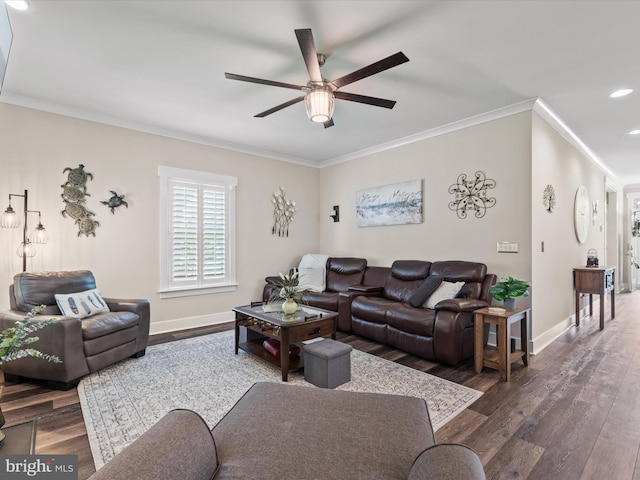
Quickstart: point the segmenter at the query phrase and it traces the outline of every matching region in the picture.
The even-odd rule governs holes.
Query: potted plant
[[[504,308],[507,310],[515,310],[515,298],[521,296],[527,296],[529,293],[528,289],[531,285],[527,282],[510,276],[490,287],[489,292],[495,300],[504,302]]]
[[[298,271],[294,270],[292,273],[285,275],[283,273],[279,273],[280,279],[277,284],[279,288],[278,297],[285,300],[282,306],[283,312],[287,314],[292,314],[296,311],[298,306],[297,302],[301,301],[303,294],[308,288],[305,286],[300,287],[299,282],[300,276]]]
[[[33,317],[45,308],[43,304],[32,309],[25,318],[16,322],[14,326],[6,329],[0,333],[0,369],[4,363],[30,356],[43,359],[49,362],[63,363],[57,356],[44,353],[28,346],[38,341],[40,337],[30,336],[33,333],[45,327],[56,319],[48,319],[37,322],[32,321]],[[0,409],[0,429],[5,423],[1,408]],[[5,437],[4,433],[0,430],[0,443]],[[0,399],[1,397],[1,387],[0,389]]]

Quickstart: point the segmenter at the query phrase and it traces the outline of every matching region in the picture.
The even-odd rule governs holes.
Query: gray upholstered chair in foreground
[[[149,480],[168,479],[210,480],[235,479],[285,480],[380,480],[384,479],[431,480],[485,480],[485,474],[479,458],[471,448],[457,444],[436,444],[426,403],[423,399],[396,395],[344,391],[274,383],[256,383],[211,430],[199,415],[189,410],[173,410],[96,472],[89,480]],[[211,393],[211,403],[216,401],[215,392]]]
[[[95,278],[89,270],[76,271],[33,273],[21,273],[14,276],[14,283],[9,289],[11,310],[0,313],[0,330],[11,327],[18,320],[22,319],[34,306],[45,305],[45,309],[33,319],[55,318],[59,320],[38,331],[37,348],[45,353],[58,356],[63,363],[48,363],[36,358],[25,358],[6,363],[2,367],[6,381],[17,382],[23,377],[47,381],[48,387],[66,390],[76,385],[82,377],[126,358],[143,356],[148,343],[150,320],[150,308],[148,300],[102,298],[96,289]]]

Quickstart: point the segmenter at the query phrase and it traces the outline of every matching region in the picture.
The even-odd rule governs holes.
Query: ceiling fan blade
[[[295,32],[309,75],[311,81],[320,83],[323,81],[318,60],[318,56],[311,29],[296,29]]]
[[[225,73],[225,77],[228,79],[241,81],[266,85],[293,89],[297,90],[301,90],[307,86],[303,86],[280,82],[268,80],[252,77],[240,75],[229,73]]]
[[[334,125],[333,119],[332,118],[327,121],[323,123],[325,129],[330,127]]]
[[[288,101],[284,103],[265,111],[255,115],[254,117],[262,118],[267,116],[278,111],[287,107],[295,104],[304,100],[305,96],[304,95]]]
[[[381,72],[409,61],[409,59],[401,52],[397,52],[397,53],[379,61],[339,78],[331,82],[333,84],[338,88],[350,84],[367,77]]]
[[[335,98],[355,102],[362,103],[385,108],[392,109],[396,103],[396,101],[379,98],[360,95],[341,91],[335,91],[334,94]]]

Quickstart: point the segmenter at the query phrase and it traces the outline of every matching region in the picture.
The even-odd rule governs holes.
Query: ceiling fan
[[[372,75],[376,74],[409,61],[403,53],[399,52],[334,80],[330,81],[322,77],[320,69],[326,59],[325,55],[317,53],[311,29],[296,29],[295,32],[305,63],[310,79],[305,86],[228,73],[224,76],[229,79],[298,90],[306,93],[254,116],[262,118],[304,100],[308,117],[314,122],[323,123],[325,128],[332,127],[334,123],[332,118],[335,99],[357,102],[390,109],[394,107],[395,101],[340,91],[340,88]]]

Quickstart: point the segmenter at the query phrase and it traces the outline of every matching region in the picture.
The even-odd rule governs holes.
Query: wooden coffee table
[[[288,372],[303,368],[302,356],[289,356],[289,349],[292,344],[319,337],[331,336],[335,340],[336,331],[337,313],[313,307],[303,306],[294,314],[290,315],[285,314],[281,311],[265,312],[264,304],[260,303],[246,306],[235,307],[235,354],[241,349],[281,368],[283,382],[288,380]],[[272,338],[280,341],[280,358],[275,357],[263,347],[262,343],[267,338]],[[247,342],[240,342],[240,327],[247,329]]]

